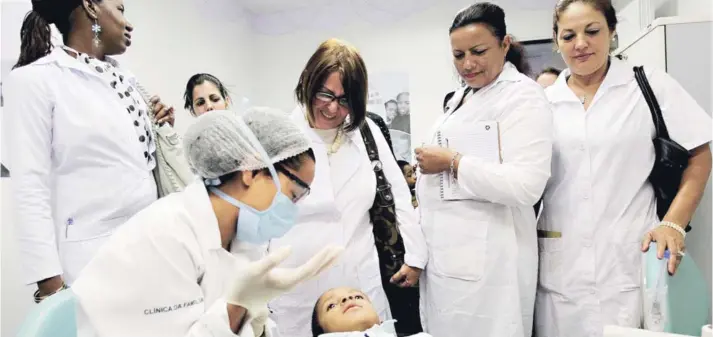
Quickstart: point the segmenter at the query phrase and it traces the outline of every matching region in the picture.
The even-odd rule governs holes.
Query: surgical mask
[[[293,227],[296,222],[298,209],[292,200],[282,192],[279,178],[274,165],[268,164],[268,168],[276,188],[277,192],[271,204],[266,210],[262,211],[256,209],[244,203],[239,201],[213,186],[208,189],[220,198],[240,209],[239,216],[236,225],[237,226],[236,235],[239,240],[255,244],[263,244],[272,239],[281,237],[285,234]],[[254,135],[248,131],[245,136],[246,136],[260,155],[265,163],[270,163],[269,157],[262,146]]]
[[[236,235],[239,240],[255,244],[262,244],[268,242],[269,240],[281,237],[289,231],[295,224],[297,215],[297,206],[285,195],[280,190],[279,181],[275,173],[272,178],[276,183],[278,192],[269,208],[263,211],[258,210],[233,198],[215,187],[211,187],[210,191],[222,199],[239,208],[240,210],[239,216],[236,224],[237,228]],[[275,170],[271,167],[271,174]]]

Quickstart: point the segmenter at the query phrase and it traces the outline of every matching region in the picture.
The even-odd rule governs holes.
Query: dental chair
[[[20,337],[77,337],[76,310],[76,299],[71,289],[67,289],[47,298],[37,305],[32,312],[28,315],[23,323],[17,336]]]

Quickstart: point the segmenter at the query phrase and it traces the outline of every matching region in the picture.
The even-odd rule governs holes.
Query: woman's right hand
[[[248,313],[257,312],[265,308],[268,302],[288,291],[303,281],[313,277],[330,267],[343,251],[343,247],[327,246],[300,267],[294,268],[278,268],[277,266],[289,256],[291,251],[289,247],[282,248],[257,261],[250,263],[245,270],[239,271],[227,300],[228,303],[245,308]]]

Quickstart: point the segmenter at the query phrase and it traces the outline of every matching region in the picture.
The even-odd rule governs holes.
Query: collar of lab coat
[[[195,228],[196,236],[201,246],[210,249],[222,249],[220,232],[218,222],[211,203],[207,189],[202,180],[188,185],[181,193],[184,200],[184,206],[191,219],[189,220]]]
[[[497,86],[501,83],[510,82],[517,82],[523,79],[521,74],[514,65],[510,62],[505,62],[502,71],[494,81],[482,88],[477,91],[482,93],[487,91]],[[457,90],[446,105],[446,112],[451,112],[454,107],[461,101],[466,89],[469,87],[465,86]]]
[[[49,54],[32,63],[34,65],[54,64],[62,68],[67,68],[79,71],[98,78],[100,76],[83,64],[77,59],[67,54],[61,46],[56,46]],[[127,79],[133,80],[134,75],[121,67],[118,61],[108,56],[104,60],[117,68]]]
[[[635,79],[633,69],[628,63],[611,56],[611,65],[603,81],[598,90],[598,92],[604,93],[612,88],[627,84]],[[580,103],[579,99],[568,86],[566,82],[571,73],[570,69],[565,69],[558,77],[553,85],[546,89],[546,93],[552,103],[565,102],[575,102]]]
[[[376,325],[369,329],[365,331],[361,332],[352,332],[330,333],[320,335],[320,337],[361,337],[365,336],[374,337],[389,337],[396,336],[395,327],[396,320],[388,320],[379,325]]]

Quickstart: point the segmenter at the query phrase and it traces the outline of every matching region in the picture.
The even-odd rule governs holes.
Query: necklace
[[[329,147],[327,153],[328,156],[330,156],[338,151],[341,146],[343,141],[344,131],[343,127],[339,126],[334,140],[332,143]]]
[[[344,128],[342,123],[337,129],[336,135],[333,141],[330,145],[327,150],[327,155],[330,156],[337,152],[341,146],[343,142],[344,134]],[[310,125],[309,120],[305,114],[305,119]]]
[[[586,102],[586,98],[587,99],[586,95],[582,95],[584,96],[579,97],[579,99],[582,105],[583,103],[583,106]]]

